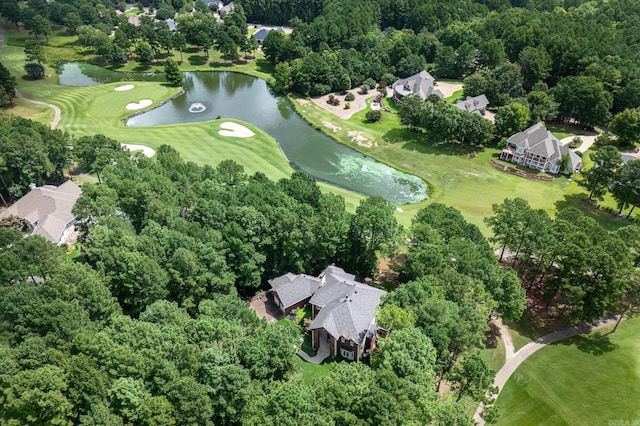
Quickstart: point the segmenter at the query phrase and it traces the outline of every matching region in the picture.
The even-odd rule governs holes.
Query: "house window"
[[[523,147],[517,147],[516,152],[519,154],[523,154],[525,151]]]
[[[341,356],[347,359],[352,360],[354,359],[354,351],[350,349],[345,347],[341,347],[340,350],[340,352]]]

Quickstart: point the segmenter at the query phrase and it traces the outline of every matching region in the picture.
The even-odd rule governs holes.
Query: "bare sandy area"
[[[155,150],[150,147],[144,145],[132,144],[122,144],[122,146],[132,152],[139,151],[141,151],[145,156],[150,158],[151,157],[155,155]]]
[[[349,119],[354,113],[366,108],[366,99],[373,97],[375,97],[378,92],[374,89],[369,90],[367,94],[360,94],[359,92],[360,88],[356,88],[348,91],[354,95],[355,99],[349,102],[350,106],[350,109],[345,109],[345,95],[337,95],[333,93],[318,97],[311,98],[311,101],[321,108],[330,112],[343,119]],[[334,95],[340,102],[338,106],[331,105],[327,102],[330,95]]]
[[[369,148],[377,146],[377,142],[373,141],[371,141],[365,137],[362,133],[363,132],[355,131],[350,131],[349,130],[348,135],[351,139],[352,142],[356,142],[359,146],[361,146]]]
[[[342,128],[338,126],[331,122],[327,121],[323,121],[322,124],[325,127],[334,132],[340,131]]]
[[[119,92],[121,91],[125,91],[132,90],[135,86],[132,84],[128,84],[120,86],[119,86],[114,89],[114,90]]]
[[[436,81],[435,86],[436,89],[438,89],[444,94],[445,98],[453,95],[456,91],[464,89],[463,88],[463,84],[461,83],[454,83],[440,82]]]
[[[128,110],[136,110],[144,108],[149,106],[153,103],[152,100],[147,99],[143,99],[136,103],[131,103],[127,104],[125,108]]]
[[[251,137],[255,135],[251,130],[244,126],[233,122],[224,122],[220,124],[221,129],[218,133],[223,136],[237,137],[244,138]]]

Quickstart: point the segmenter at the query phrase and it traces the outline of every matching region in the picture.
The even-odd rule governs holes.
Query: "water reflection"
[[[200,73],[185,73],[184,85],[185,93],[160,107],[131,118],[127,122],[127,126],[150,126],[211,120],[219,116],[236,118],[250,123],[260,128],[275,138],[294,167],[305,171],[316,178],[367,195],[379,195],[394,203],[417,202],[427,197],[427,184],[415,176],[405,174],[363,155],[316,130],[302,119],[294,110],[286,98],[273,96],[264,80],[242,74],[227,72],[204,72]],[[60,76],[62,82],[66,77],[66,71]],[[72,78],[80,78],[74,74]]]

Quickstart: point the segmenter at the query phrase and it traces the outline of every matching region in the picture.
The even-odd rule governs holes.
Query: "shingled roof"
[[[52,242],[58,243],[68,225],[74,221],[75,217],[71,212],[82,191],[78,185],[70,180],[59,186],[48,185],[34,188],[28,193],[0,214],[0,219],[11,216],[17,216],[27,221],[32,226],[34,235],[40,235]]]
[[[456,107],[463,110],[473,113],[478,114],[488,106],[489,102],[485,95],[484,94],[473,97],[468,97],[464,100],[456,101]]]
[[[560,165],[563,155],[568,155],[569,161],[568,168],[575,171],[581,162],[581,158],[571,150],[565,146],[540,122],[520,132],[513,135],[507,139],[507,143],[525,148],[526,152],[546,158],[547,161],[553,164]]]
[[[422,71],[407,78],[397,80],[392,86],[394,92],[394,96],[402,98],[402,97],[413,94],[418,96],[425,101],[430,95],[434,94],[441,98],[444,98],[444,94],[440,90],[435,88],[435,79],[426,71]]]
[[[309,329],[318,329],[323,328],[335,338],[342,337],[361,343],[367,335],[375,318],[376,311],[381,299],[387,292],[355,281],[354,276],[335,266],[332,266],[324,270],[320,277],[323,281],[323,285],[315,293],[308,303],[318,306],[320,309]]]
[[[284,307],[290,307],[312,296],[321,285],[321,279],[304,274],[297,275],[290,273],[281,276],[268,281],[272,288],[272,292],[277,294]]]

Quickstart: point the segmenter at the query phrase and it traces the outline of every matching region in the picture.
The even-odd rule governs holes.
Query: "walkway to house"
[[[311,356],[302,350],[298,351],[298,355],[306,361],[315,364],[321,364],[326,358],[330,356],[330,350],[329,346],[327,342],[321,342],[318,350],[315,356]]]
[[[260,318],[265,318],[268,324],[272,324],[283,318],[284,314],[274,302],[269,298],[265,292],[260,295],[256,296],[251,299],[250,303],[250,307],[256,314]]]
[[[506,362],[496,375],[493,385],[498,391],[494,398],[496,398],[509,378],[522,363],[531,355],[547,345],[575,336],[609,326],[614,325],[617,321],[616,316],[603,319],[594,321],[594,322],[568,328],[545,335],[526,345],[510,357],[506,350]],[[477,426],[484,426],[485,422],[480,415],[484,407],[481,402],[473,416]],[[501,323],[496,323],[500,329],[503,339],[506,343],[505,333],[509,335],[509,342],[511,340],[508,329],[504,328]],[[513,344],[511,344],[512,349],[513,351]]]
[[[562,145],[566,145],[571,142],[574,138],[578,137],[582,140],[582,144],[574,150],[577,152],[581,152],[583,153],[591,147],[595,141],[597,135],[574,135],[562,139],[560,141]]]

